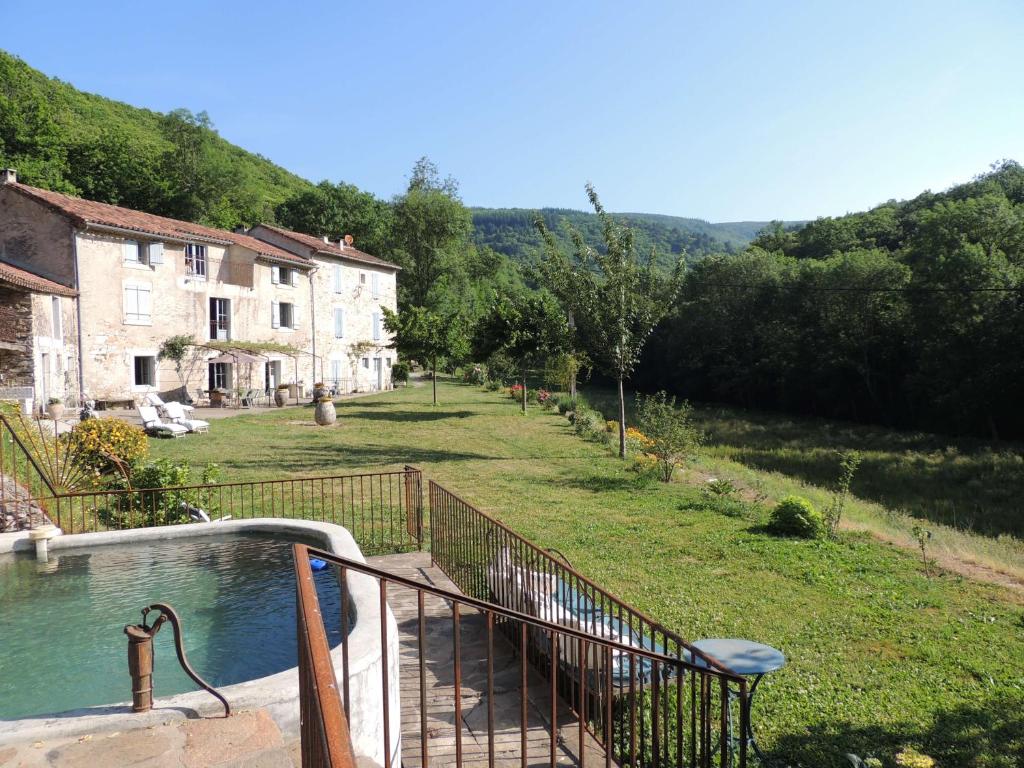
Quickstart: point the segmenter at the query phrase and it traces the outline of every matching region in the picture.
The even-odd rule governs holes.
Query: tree
[[[443,275],[462,272],[468,236],[472,226],[472,217],[458,196],[457,184],[451,177],[441,180],[434,164],[425,157],[416,162],[406,193],[394,200],[394,223],[393,236],[404,270],[401,275],[399,287],[401,303],[410,306],[433,307],[432,290]]]
[[[234,180],[231,171],[220,154],[213,151],[217,136],[212,122],[206,112],[195,114],[185,109],[176,109],[161,118],[161,126],[164,136],[171,145],[161,160],[161,172],[167,183],[168,195],[163,206],[165,214],[176,218],[230,228],[234,226],[229,211],[224,210],[227,204],[225,197]]]
[[[279,204],[275,210],[275,219],[287,228],[318,237],[327,236],[336,242],[347,234],[353,235],[357,247],[370,253],[382,255],[387,252],[393,217],[391,206],[367,192],[363,192],[353,185],[342,182],[335,184],[323,180],[314,188],[302,191]]]
[[[433,381],[433,404],[437,405],[437,363],[439,358],[462,358],[468,353],[469,341],[465,320],[458,314],[446,314],[429,310],[424,307],[408,307],[399,314],[386,307],[382,307],[385,328],[393,337],[392,345],[403,357],[429,363]]]
[[[556,293],[565,301],[575,324],[580,342],[594,366],[617,381],[619,402],[619,456],[626,456],[626,438],[624,382],[631,376],[640,358],[644,345],[656,324],[666,315],[680,287],[684,272],[683,257],[678,258],[670,274],[665,276],[654,268],[656,254],[653,249],[647,259],[641,262],[638,257],[632,230],[618,222],[605,211],[592,185],[586,187],[589,199],[600,221],[606,252],[602,253],[590,247],[577,229],[570,228],[575,260],[571,260],[560,250],[554,237],[543,222],[536,223],[545,242],[545,264],[542,271]]]
[[[569,328],[563,313],[553,297],[546,293],[530,295],[515,295],[502,297],[493,304],[489,312],[482,317],[477,326],[474,338],[474,355],[479,359],[484,359],[496,352],[502,352],[514,360],[521,375],[523,384],[522,399],[522,412],[526,413],[527,397],[527,371],[530,366],[540,364],[549,356],[564,350],[568,338]]]
[[[637,412],[641,430],[650,441],[650,445],[644,450],[656,457],[661,468],[663,482],[670,482],[675,468],[683,465],[686,460],[691,457],[702,442],[703,436],[692,420],[692,407],[684,400],[677,405],[675,396],[670,398],[662,391],[654,395],[640,395],[637,399]]]

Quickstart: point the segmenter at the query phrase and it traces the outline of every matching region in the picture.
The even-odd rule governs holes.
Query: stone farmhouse
[[[296,397],[310,393],[314,382],[325,382],[342,392],[391,388],[391,365],[396,358],[383,323],[381,307],[395,310],[397,265],[355,249],[350,238],[335,243],[263,224],[247,232],[229,232],[22,185],[12,169],[0,172],[0,397],[32,398],[37,410],[56,397],[75,407],[87,398],[104,403],[139,403],[150,391],[174,398],[217,390],[232,393],[271,390],[282,384],[294,385]],[[180,367],[157,356],[163,341],[181,334],[196,340]]]

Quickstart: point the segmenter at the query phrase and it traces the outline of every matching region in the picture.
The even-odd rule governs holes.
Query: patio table
[[[693,643],[694,647],[716,659],[737,674],[753,678],[746,703],[741,701],[739,705],[747,707],[747,732],[739,737],[745,740],[751,747],[762,764],[767,762],[754,737],[752,722],[752,704],[759,683],[766,674],[776,671],[785,665],[786,659],[782,652],[768,645],[748,640],[735,638],[719,638],[717,639],[704,639]],[[732,733],[732,718],[730,713],[728,720],[729,733],[728,737],[734,746],[738,740]],[[697,658],[694,663],[699,666],[706,666],[702,659]],[[729,687],[730,698],[735,698],[739,695]]]

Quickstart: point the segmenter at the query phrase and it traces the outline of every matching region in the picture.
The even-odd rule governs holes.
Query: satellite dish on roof
[[[344,242],[346,246],[350,247],[353,245],[354,239],[351,234],[346,234],[344,237]]]

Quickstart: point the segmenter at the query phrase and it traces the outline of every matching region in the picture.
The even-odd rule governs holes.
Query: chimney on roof
[[[329,238],[327,235],[323,235],[323,242],[329,244],[330,242]]]
[[[7,184],[17,183],[17,171],[12,168],[5,168],[0,171],[0,183]]]

